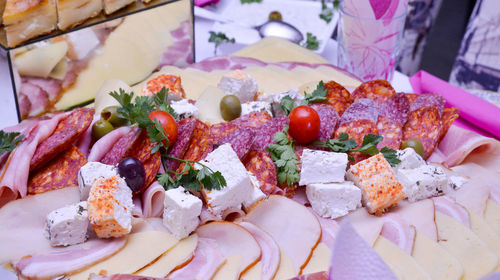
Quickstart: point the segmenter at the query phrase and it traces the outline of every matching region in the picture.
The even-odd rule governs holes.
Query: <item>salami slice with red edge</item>
[[[328,104],[321,104],[317,103],[310,106],[317,112],[321,122],[320,126],[320,130],[318,136],[316,140],[319,141],[326,141],[332,137],[339,119],[339,115],[338,114],[332,105]]]
[[[403,141],[414,139],[420,140],[424,148],[424,159],[427,159],[431,155],[438,143],[441,131],[441,118],[437,108],[435,107],[423,107],[410,113],[408,120],[403,128]]]
[[[267,194],[273,194],[278,187],[277,176],[277,172],[276,167],[272,159],[266,152],[260,151],[250,151],[245,162],[245,168],[255,176],[261,185],[260,189]]]
[[[445,103],[445,99],[440,95],[427,93],[429,94],[422,94],[415,98],[415,100],[411,103],[410,108],[410,112],[416,111],[417,110],[423,107],[435,107],[438,111],[441,116],[442,114],[444,109]]]
[[[355,101],[362,98],[368,98],[373,100],[380,105],[397,93],[395,91],[389,82],[385,80],[374,80],[368,81],[363,83],[354,90],[351,95]]]
[[[242,116],[236,119],[229,122],[225,122],[212,125],[210,128],[210,136],[213,142],[217,143],[223,138],[229,134],[241,128],[248,127],[255,128],[273,119],[267,112],[254,112],[247,115]]]
[[[173,144],[168,151],[167,155],[171,157],[182,159],[186,152],[192,139],[194,130],[196,126],[196,119],[188,118],[182,120],[178,122],[178,135],[177,140]],[[176,171],[181,163],[178,161],[169,159],[165,159],[165,164],[166,168],[171,171]]]
[[[152,154],[146,161],[142,162],[144,167],[146,176],[145,175],[144,186],[137,192],[135,192],[135,194],[140,193],[143,191],[153,183],[156,179],[156,177],[159,171],[161,163],[161,156],[159,152],[155,152],[157,153]]]
[[[376,146],[380,149],[386,147],[392,149],[399,149],[403,138],[403,127],[407,120],[409,108],[409,102],[407,96],[402,93],[397,93],[382,104],[379,108],[379,115],[377,125],[379,135],[383,136],[383,140]]]
[[[323,85],[327,91],[327,96],[328,101],[334,108],[340,116],[341,116],[348,107],[352,104],[353,100],[350,93],[341,85],[333,81],[328,82]]]
[[[243,160],[250,150],[254,141],[255,137],[255,128],[246,127],[237,130],[227,135],[219,141],[216,146],[224,145],[222,144],[230,143],[233,149],[238,156],[240,160]]]
[[[441,117],[441,126],[440,137],[439,141],[441,141],[443,137],[444,137],[454,121],[459,117],[459,111],[457,108],[451,107],[453,108],[444,108],[443,113]]]
[[[72,146],[75,141],[87,130],[93,120],[94,110],[86,108],[79,108],[74,110],[61,120],[58,124],[51,136],[50,136],[39,144],[30,162],[30,172],[40,168],[61,153],[65,151]]]
[[[283,131],[284,127],[289,124],[289,118],[286,116],[283,117],[279,117],[272,120],[261,125],[256,128],[256,133],[254,141],[252,146],[252,150],[261,151],[265,151],[266,147],[276,142],[272,139],[277,132]]]
[[[213,142],[210,136],[210,127],[206,124],[199,120],[195,119],[195,126],[193,134],[192,139],[186,152],[184,156],[185,160],[195,161],[199,161],[205,158],[213,149]],[[177,172],[182,172],[184,166],[184,162],[178,167]]]
[[[121,160],[130,155],[132,150],[136,147],[136,142],[140,141],[141,129],[137,127],[135,127],[125,135],[120,138],[113,146],[107,154],[101,159],[101,163],[110,165],[114,165],[118,164]]]

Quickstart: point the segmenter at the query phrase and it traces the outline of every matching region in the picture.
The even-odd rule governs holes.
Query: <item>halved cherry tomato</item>
[[[168,113],[164,111],[159,110],[151,112],[148,116],[153,120],[158,120],[164,129],[168,139],[170,142],[170,144],[172,144],[176,141],[178,133],[177,123],[176,122],[174,118]],[[164,141],[163,145],[166,145],[166,141]]]
[[[310,142],[316,139],[319,133],[320,127],[320,120],[319,116],[315,110],[309,106],[301,105],[292,110],[289,115],[290,122],[289,131],[290,135],[300,144],[305,144]]]

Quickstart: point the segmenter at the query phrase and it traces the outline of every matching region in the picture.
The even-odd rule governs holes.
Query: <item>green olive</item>
[[[241,105],[240,101],[238,97],[234,95],[227,95],[222,98],[222,99],[220,103],[220,109],[221,115],[224,120],[229,121],[235,119],[239,117],[241,113]]]
[[[105,135],[113,130],[114,130],[114,128],[112,124],[108,121],[103,119],[100,119],[93,124],[92,129],[92,135],[95,142]]]
[[[268,18],[269,20],[282,21],[282,16],[280,12],[278,11],[273,11],[269,14]]]
[[[414,138],[403,142],[401,146],[402,149],[409,148],[410,148],[414,149],[416,153],[420,155],[422,157],[424,157],[425,154],[423,145],[422,144],[419,140]]]
[[[118,111],[117,113],[118,106],[108,106],[101,111],[101,118],[110,122],[113,126],[117,127],[126,125],[128,121],[125,119],[118,116]]]

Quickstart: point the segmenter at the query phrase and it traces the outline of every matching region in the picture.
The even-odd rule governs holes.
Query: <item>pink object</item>
[[[435,210],[433,201],[429,199],[426,199],[411,203],[405,200],[406,201],[401,201],[398,205],[392,212],[398,215],[407,223],[415,227],[419,232],[424,234],[428,237],[437,243],[437,229],[436,225],[434,221],[434,212]]]
[[[146,189],[142,195],[142,213],[145,218],[154,217],[161,217],[163,213],[164,207],[165,191],[163,187],[156,180]]]
[[[413,88],[416,93],[436,93],[441,95],[447,100],[446,105],[450,107],[455,107],[459,109],[460,113],[460,117],[455,123],[456,125],[476,132],[486,136],[494,135],[498,139],[500,139],[500,122],[497,117],[500,116],[500,108],[467,92],[444,81],[426,72],[421,70],[409,79]],[[485,135],[485,131],[491,135]]]
[[[331,249],[333,246],[333,242],[334,244],[335,237],[339,229],[339,224],[335,220],[327,218],[324,218],[318,215],[312,208],[308,207],[309,210],[315,215],[319,222],[322,230],[322,233],[320,242],[324,243]]]
[[[88,156],[88,161],[100,161],[119,139],[125,135],[130,131],[130,127],[125,126],[124,127],[118,128],[107,134],[97,141],[92,147]]]
[[[220,1],[218,0],[194,0],[194,4],[197,6],[202,7],[209,5],[214,5],[218,3]]]
[[[332,256],[329,275],[329,279],[342,280],[346,279],[353,280],[367,280],[384,279],[388,280],[397,279],[391,270],[387,265],[373,249],[370,245],[366,243],[351,225],[350,223],[345,220],[341,224],[340,229],[335,240],[332,251]]]
[[[398,215],[390,212],[385,214],[384,217],[385,221],[382,228],[381,235],[392,242],[403,250],[410,255],[411,255],[413,248],[415,236],[415,228],[410,226],[406,221]]]
[[[432,198],[435,206],[435,211],[439,212],[448,216],[458,221],[470,229],[470,221],[468,212],[464,208],[453,201],[453,200],[446,196],[442,196],[440,197],[436,197]]]

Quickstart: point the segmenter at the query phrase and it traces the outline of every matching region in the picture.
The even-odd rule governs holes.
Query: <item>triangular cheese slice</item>
[[[489,226],[493,229],[496,234],[500,236],[500,205],[496,203],[492,200],[488,200],[486,206],[484,217]]]

